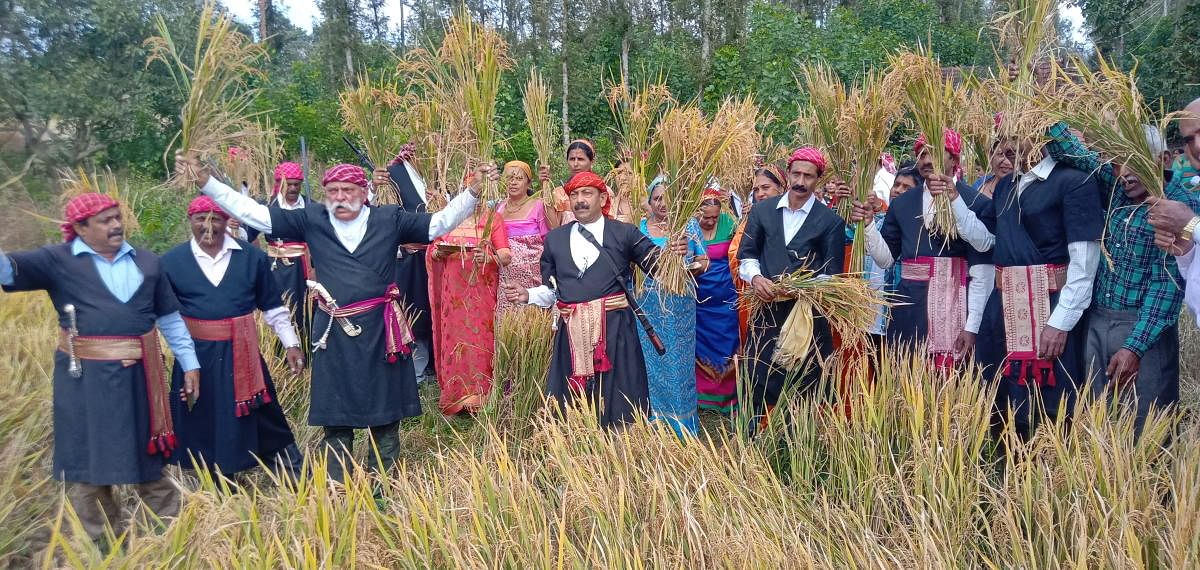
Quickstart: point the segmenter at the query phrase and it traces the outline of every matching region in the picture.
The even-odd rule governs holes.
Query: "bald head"
[[[1189,116],[1182,118],[1179,122],[1180,135],[1184,143],[1185,153],[1194,168],[1200,169],[1200,97],[1189,103],[1183,110]]]

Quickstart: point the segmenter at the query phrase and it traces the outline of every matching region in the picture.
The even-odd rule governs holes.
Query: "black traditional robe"
[[[271,274],[279,289],[283,300],[288,304],[296,324],[301,342],[305,343],[309,337],[312,315],[306,302],[307,288],[304,262],[302,258],[280,259],[270,258],[270,266]],[[266,234],[244,225],[247,231],[248,241],[252,242],[261,234],[264,240],[263,249],[283,241],[299,241],[283,238],[278,232]],[[273,198],[268,206],[277,207],[281,194]],[[305,204],[310,204],[311,200],[305,199]]]
[[[739,260],[757,259],[763,276],[771,279],[806,268],[827,275],[839,274],[844,266],[845,246],[845,221],[831,209],[818,201],[814,201],[811,210],[792,239],[784,244],[783,210],[776,206],[789,198],[786,193],[777,199],[766,200],[754,206],[749,215],[738,253]],[[753,370],[748,392],[754,414],[764,414],[767,408],[775,406],[786,385],[798,374],[800,393],[808,393],[815,389],[821,374],[820,358],[811,358],[796,370],[788,370],[778,366],[772,361],[780,329],[796,302],[789,300],[769,304],[752,317],[748,346],[744,350],[752,361]],[[833,339],[828,323],[814,310],[814,345],[823,357],[833,353]]]
[[[1096,181],[1087,173],[1057,164],[1046,180],[1033,182],[1017,197],[1017,176],[1009,176],[997,184],[992,200],[983,208],[980,219],[997,238],[991,257],[997,266],[1023,266],[1047,264],[1069,264],[1068,243],[1098,241],[1102,235],[1105,218]],[[1074,385],[1085,382],[1084,354],[1086,337],[1085,315],[1068,334],[1065,350],[1055,363],[1056,386],[1041,388],[1046,410],[1052,415],[1065,397],[1069,406],[1074,399]],[[986,379],[999,373],[1007,354],[1000,288],[996,288],[988,299],[976,345],[976,359],[983,367]],[[1009,405],[1016,410],[1017,431],[1027,434],[1031,424],[1029,400],[1031,387],[1016,382],[1017,369],[1002,375],[997,400],[998,412],[1003,413]],[[1060,293],[1050,292],[1051,312],[1057,304]]]
[[[571,228],[578,222],[572,222],[550,231],[547,235],[540,263],[543,285],[557,291],[558,301],[566,303],[581,303],[623,293],[621,282],[629,282],[632,276],[631,264],[636,263],[648,273],[659,249],[634,226],[609,218],[604,223],[601,257],[581,273],[571,254],[570,241]],[[606,311],[605,347],[613,369],[598,374],[587,383],[588,397],[599,406],[601,425],[610,426],[632,422],[638,414],[649,414],[649,396],[646,367],[637,330],[636,317],[630,308]],[[569,340],[562,318],[558,317],[559,324],[554,339],[554,347],[547,380],[547,393],[564,405],[573,395],[567,381],[573,370]],[[606,255],[611,263],[602,258]]]
[[[976,250],[963,239],[946,240],[943,236],[932,234],[925,226],[922,214],[924,187],[919,186],[894,199],[889,206],[880,233],[895,262],[897,272],[902,261],[923,257],[940,257],[963,258],[969,265],[981,261]],[[895,343],[922,343],[928,335],[928,281],[901,279],[896,292],[895,304],[891,309],[891,318],[887,332],[888,339]],[[956,187],[966,205],[978,214],[988,199],[961,182]]]
[[[416,317],[411,324],[415,339],[432,342],[432,323],[429,290],[429,277],[425,260],[426,251],[422,249],[412,253],[400,247],[397,252],[395,266],[395,282],[404,296],[404,301],[416,312]],[[396,186],[401,203],[400,207],[405,211],[415,213],[426,213],[426,205],[418,193],[406,167],[402,164],[388,166],[389,175]],[[429,366],[434,364],[431,356]]]
[[[411,358],[402,358],[389,363],[385,355],[385,331],[383,325],[383,307],[349,319],[363,330],[358,337],[348,337],[335,321],[329,334],[327,350],[313,350],[311,400],[308,421],[310,425],[362,428],[383,425],[420,414],[421,410]],[[370,210],[365,235],[352,253],[338,240],[325,205],[311,203],[303,210],[284,210],[274,205],[270,209],[273,234],[290,240],[307,242],[315,265],[320,268],[318,278],[340,306],[382,296],[395,280],[395,255],[401,243],[428,243],[431,215],[405,212],[397,206],[364,207]],[[316,309],[312,324],[312,339],[320,338],[329,322],[329,315]]]
[[[233,375],[233,342],[194,339],[201,369],[201,396],[191,410],[177,398],[172,398],[173,414],[180,447],[172,459],[191,467],[193,457],[197,463],[227,475],[257,466],[259,458],[269,464],[272,457],[295,441],[276,396],[275,388],[265,363],[260,356],[259,360],[271,401],[255,409],[248,416],[236,417]],[[183,316],[203,320],[217,320],[242,316],[257,310],[266,311],[283,306],[279,288],[271,273],[271,261],[267,254],[240,241],[241,249],[229,250],[230,259],[225,274],[215,287],[204,274],[195,258],[190,242],[185,242],[163,255],[163,268],[181,304]],[[178,393],[183,383],[183,371],[177,362],[172,373],[172,393]]]
[[[53,454],[53,477],[64,481],[100,485],[136,484],[160,479],[164,460],[162,454],[148,455],[149,413],[145,374],[142,362],[126,367],[119,361],[81,360],[82,376],[74,379],[68,372],[69,355],[57,350],[54,357],[53,392],[54,445]],[[156,318],[180,311],[180,306],[161,267],[160,259],[150,251],[134,248],[134,260],[143,277],[142,284],[128,301],[123,303],[113,295],[101,279],[90,255],[72,255],[69,243],[9,254],[15,271],[13,285],[3,287],[7,291],[46,290],[59,314],[58,325],[66,329],[70,323],[62,308],[68,304],[76,306],[77,326],[80,336],[141,336],[154,328]]]

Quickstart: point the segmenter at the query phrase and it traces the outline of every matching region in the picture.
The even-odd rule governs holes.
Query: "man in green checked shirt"
[[[1113,160],[1101,164],[1097,154],[1088,150],[1060,123],[1050,129],[1054,140],[1049,151],[1052,156],[1079,169],[1096,173],[1107,215],[1103,246],[1109,260],[1101,262],[1095,282],[1092,307],[1089,315],[1085,360],[1098,394],[1111,386],[1122,394],[1136,396],[1135,433],[1140,433],[1146,416],[1152,406],[1163,407],[1177,402],[1179,390],[1179,341],[1177,325],[1183,298],[1182,281],[1174,258],[1155,248],[1154,230],[1147,220],[1149,207],[1142,205],[1149,193],[1135,174],[1113,166],[1122,162],[1121,157],[1105,157]],[[1168,199],[1187,200],[1183,177],[1177,170],[1164,191]],[[1166,145],[1157,128],[1147,126],[1145,130],[1150,149],[1160,152]],[[1134,390],[1124,390],[1131,384]]]

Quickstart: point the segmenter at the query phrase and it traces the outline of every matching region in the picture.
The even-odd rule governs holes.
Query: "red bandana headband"
[[[73,224],[85,221],[103,211],[120,205],[116,200],[106,195],[98,193],[85,193],[70,200],[64,208],[64,223],[59,226],[65,243],[72,241],[77,235],[73,228]]]
[[[590,171],[583,171],[574,175],[564,186],[564,192],[568,195],[575,190],[585,187],[590,187],[595,188],[602,194],[609,194],[609,190],[600,176]],[[605,204],[602,210],[603,215],[608,217],[611,209],[612,201],[610,198]]]

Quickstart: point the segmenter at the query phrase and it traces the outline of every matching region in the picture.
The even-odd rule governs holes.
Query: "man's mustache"
[[[110,238],[115,237],[123,237],[123,229],[115,229],[117,230],[112,230],[108,233],[108,237]]]
[[[341,209],[353,212],[358,212],[361,208],[361,204],[356,204],[350,201],[331,201],[327,206],[331,209],[338,210],[336,209]]]
[[[573,205],[573,211],[585,211],[590,209],[590,206],[585,202],[578,202]]]
[[[804,193],[808,192],[808,188],[804,185],[800,184],[794,184],[789,188],[793,191],[800,193]]]

